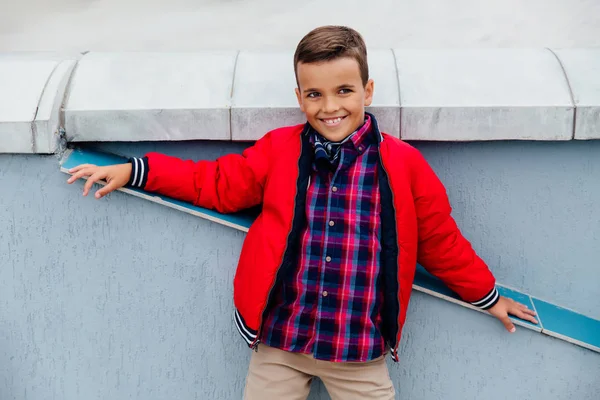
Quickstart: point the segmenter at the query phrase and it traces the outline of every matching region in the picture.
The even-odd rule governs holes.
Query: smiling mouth
[[[344,116],[342,117],[328,118],[324,118],[320,119],[325,125],[330,126],[334,126],[338,125],[341,121],[347,117],[348,116]]]

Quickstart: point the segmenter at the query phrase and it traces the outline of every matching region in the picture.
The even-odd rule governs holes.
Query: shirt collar
[[[372,127],[371,119],[369,115],[365,114],[365,121],[363,125],[359,128],[349,137],[357,151],[362,154],[366,147],[365,145],[365,140],[371,132],[371,125]]]

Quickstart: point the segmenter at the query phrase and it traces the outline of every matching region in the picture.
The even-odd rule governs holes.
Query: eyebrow
[[[355,88],[355,85],[349,84],[341,84],[343,85],[339,85],[336,89],[348,88],[352,89]],[[315,88],[308,88],[310,89],[306,89],[302,92],[306,93],[309,92],[316,92],[320,91],[319,89]]]

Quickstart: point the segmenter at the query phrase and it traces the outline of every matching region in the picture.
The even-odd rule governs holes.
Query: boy
[[[333,399],[393,399],[395,393],[383,356],[389,351],[393,360],[398,361],[398,348],[412,286],[417,260],[469,303],[481,307],[500,319],[511,333],[515,330],[507,315],[512,314],[535,323],[533,310],[498,295],[493,275],[460,232],[450,214],[451,210],[444,187],[419,152],[404,142],[379,131],[375,117],[364,110],[372,101],[374,82],[369,78],[366,47],[359,33],[347,27],[327,26],[310,31],[300,42],[294,55],[298,102],[308,121],[305,125],[275,129],[239,155],[226,155],[214,161],[189,162],[156,153],[131,159],[129,163],[104,167],[84,165],[72,169],[69,184],[84,176],[90,176],[83,189],[86,196],[94,182],[105,178],[107,185],[96,192],[97,199],[126,184],[227,213],[261,204],[263,210],[246,235],[234,281],[235,324],[243,338],[253,350],[245,390],[245,399],[306,399],[312,377],[319,376]]]

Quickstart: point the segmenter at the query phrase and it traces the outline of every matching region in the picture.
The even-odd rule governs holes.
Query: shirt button
[[[327,291],[323,291],[322,295],[324,296],[322,297],[327,297],[328,296],[328,292]]]
[[[359,146],[358,149],[358,150],[362,152],[364,149],[364,147],[363,146]]]
[[[329,256],[327,256],[326,259],[327,262],[331,262],[332,258]]]
[[[335,225],[334,221],[329,221],[329,226],[334,226]]]
[[[332,191],[335,192],[339,191],[338,190],[338,188],[334,186],[333,188],[332,186]]]

